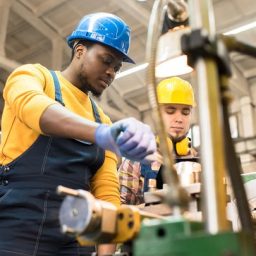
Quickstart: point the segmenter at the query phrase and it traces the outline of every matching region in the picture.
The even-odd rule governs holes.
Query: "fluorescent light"
[[[120,74],[117,74],[115,79],[119,79],[120,78],[131,74],[144,69],[148,66],[148,63],[143,63],[143,64],[136,66],[135,67],[124,71],[119,73]]]
[[[232,35],[236,34],[252,29],[256,27],[256,21],[255,21],[248,24],[244,25],[232,30],[225,32],[224,35]],[[148,63],[145,63],[141,64],[132,68],[119,73],[119,74],[116,75],[116,79],[118,79],[136,72],[145,69],[148,65]]]
[[[256,27],[256,21],[252,22],[248,24],[241,26],[237,28],[224,33],[224,35],[232,35],[240,33],[251,29]]]

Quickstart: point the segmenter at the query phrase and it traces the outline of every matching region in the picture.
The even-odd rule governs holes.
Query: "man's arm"
[[[125,156],[129,159],[137,161],[152,162],[152,160],[146,158],[156,151],[156,145],[154,135],[149,126],[133,118],[126,118],[109,125],[96,123],[88,120],[77,115],[68,110],[59,104],[52,104],[43,113],[40,119],[40,128],[44,134],[79,139],[94,142],[103,149],[112,151],[119,155]]]
[[[50,106],[45,110],[40,119],[40,127],[44,134],[50,135],[69,138],[73,138],[90,141],[91,142],[95,142],[95,135],[96,129],[99,125],[98,123],[85,119],[74,113],[70,111],[66,108],[59,104],[55,104]]]

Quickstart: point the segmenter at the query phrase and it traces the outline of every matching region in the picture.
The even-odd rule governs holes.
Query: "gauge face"
[[[67,233],[68,233],[76,235],[76,234],[80,234],[86,230],[90,222],[90,221],[92,214],[92,210],[90,205],[86,199],[77,197],[67,196],[64,200],[60,208],[59,216],[60,224],[63,230],[63,233],[65,229]]]

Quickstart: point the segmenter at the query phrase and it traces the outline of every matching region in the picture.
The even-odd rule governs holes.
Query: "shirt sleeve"
[[[118,177],[117,166],[117,157],[113,152],[109,151],[105,151],[105,159],[103,164],[100,169],[98,169],[96,173],[93,177],[91,183],[91,191],[94,196],[98,199],[106,201],[111,203],[117,206],[120,206],[121,202],[120,201],[120,186]],[[101,119],[102,123],[108,124],[112,124],[111,120],[110,119],[104,112],[101,107],[97,105],[97,106]]]
[[[45,76],[41,70],[34,65],[28,64],[20,67],[15,70],[9,77],[6,84],[3,92],[3,96],[7,105],[19,120],[35,131],[42,133],[39,125],[39,121],[42,114],[50,105],[54,104],[58,104],[55,100],[47,96],[44,91],[46,84]]]
[[[91,183],[91,191],[95,198],[109,202],[117,206],[120,206],[120,199],[119,184],[117,170],[117,159],[115,154],[109,151],[105,151],[105,159],[103,164],[93,177]]]
[[[121,202],[122,204],[126,204],[135,205],[143,203],[143,183],[141,179],[141,166],[139,162],[134,162],[127,159],[124,159],[121,164],[118,170],[119,179],[120,185],[120,190]]]

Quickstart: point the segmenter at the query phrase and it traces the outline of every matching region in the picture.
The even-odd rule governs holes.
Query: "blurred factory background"
[[[136,65],[126,64],[111,87],[107,89],[98,101],[105,111],[114,121],[124,117],[133,116],[147,123],[152,124],[150,107],[147,96],[147,89],[145,81],[145,53],[149,19],[154,0],[141,1],[137,0],[127,0],[123,1],[117,0],[43,0],[0,0],[0,90],[1,94],[7,77],[14,68],[25,63],[41,63],[49,68],[57,70],[62,69],[69,63],[71,52],[65,41],[68,36],[81,18],[86,14],[93,12],[111,12],[123,18],[130,26],[132,30],[132,41],[129,55],[136,61]],[[237,53],[232,53],[230,56],[232,63],[233,78],[229,80],[234,99],[230,111],[230,120],[232,133],[236,146],[236,150],[241,160],[244,172],[256,171],[256,64],[256,59]],[[256,0],[213,0],[217,33],[231,33],[238,39],[256,47]],[[195,114],[191,133],[195,147],[199,145],[197,112]],[[138,71],[127,74],[123,72],[135,67],[140,67]],[[3,102],[0,96],[0,112],[2,112]],[[191,75],[187,75],[183,78],[191,80]]]

